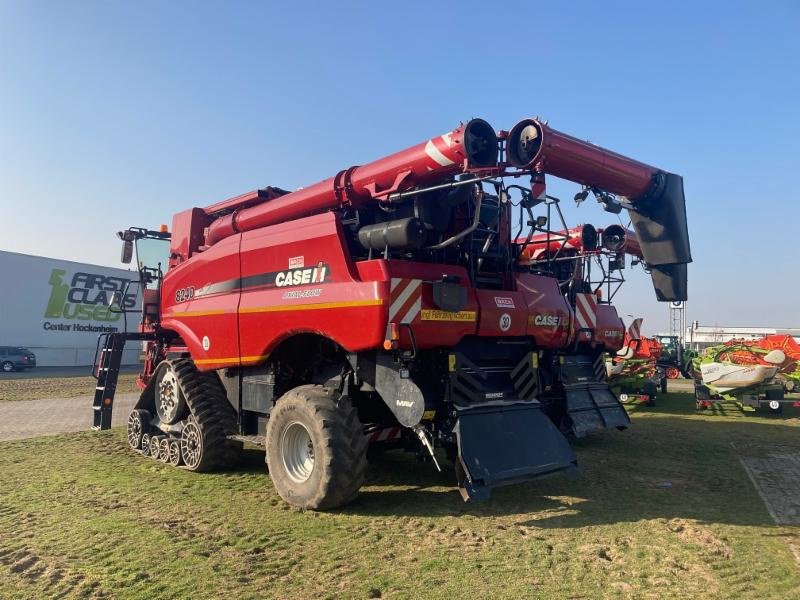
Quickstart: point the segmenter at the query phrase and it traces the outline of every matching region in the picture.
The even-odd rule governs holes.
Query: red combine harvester
[[[198,472],[231,465],[242,442],[264,445],[269,472],[279,494],[290,504],[315,509],[335,508],[354,499],[365,477],[367,444],[396,440],[436,463],[434,447],[443,447],[455,464],[458,487],[465,499],[486,499],[491,488],[573,468],[577,462],[565,436],[629,425],[627,414],[607,386],[602,353],[620,349],[624,327],[608,300],[599,302],[574,271],[566,286],[558,279],[558,260],[526,264],[526,246],[536,235],[550,235],[549,218],[532,212],[554,204],[544,188],[547,174],[579,183],[611,212],[628,209],[659,300],[680,300],[686,297],[686,264],[691,261],[681,178],[555,131],[536,119],[525,119],[508,132],[497,132],[485,121],[476,118],[449,132],[369,164],[344,169],[331,178],[291,193],[271,186],[204,208],[191,208],[173,216],[172,233],[133,228],[121,232],[124,262],[130,262],[135,244],[144,297],[140,332],[102,335],[94,407],[94,428],[109,429],[121,352],[125,341],[144,341],[146,352],[141,398],[128,419],[128,440],[133,449]],[[519,206],[519,228],[529,231],[524,241],[513,235],[515,206]],[[524,177],[531,185],[506,184]]]

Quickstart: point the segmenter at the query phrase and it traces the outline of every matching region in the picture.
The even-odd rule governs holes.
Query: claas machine
[[[800,380],[800,347],[791,335],[777,334],[757,339],[734,339],[705,349],[695,356],[692,361],[697,407],[703,409],[710,407],[714,402],[729,401],[738,403],[742,408],[751,409],[766,407],[774,413],[782,412],[783,403],[795,401],[785,399],[785,391],[794,391]]]
[[[293,192],[270,186],[202,208],[190,208],[173,216],[171,232],[134,227],[121,232],[124,261],[130,261],[135,247],[143,295],[141,324],[137,333],[111,333],[100,338],[93,426],[110,428],[117,374],[124,342],[143,342],[145,357],[141,397],[128,418],[128,441],[133,449],[197,472],[231,465],[243,442],[265,446],[268,471],[280,496],[293,506],[327,510],[353,500],[365,478],[367,445],[396,440],[438,466],[434,449],[440,446],[454,463],[458,488],[465,499],[484,500],[493,488],[575,468],[576,458],[566,437],[629,424],[627,415],[607,386],[602,353],[620,349],[624,327],[611,304],[596,297],[578,270],[561,286],[557,260],[527,264],[526,247],[535,235],[548,235],[546,176],[580,183],[583,197],[592,194],[610,212],[628,210],[659,300],[680,300],[686,297],[686,266],[691,261],[682,178],[556,131],[538,119],[525,119],[508,131],[497,131],[482,119],[472,119],[449,132],[368,164],[343,169],[330,178]]]

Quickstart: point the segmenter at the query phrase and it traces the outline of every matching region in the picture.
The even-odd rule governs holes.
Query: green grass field
[[[371,465],[368,482],[357,502],[333,513],[304,512],[288,507],[278,497],[264,471],[263,453],[247,450],[241,468],[232,472],[200,475],[177,470],[128,451],[123,431],[74,434],[0,444],[0,598],[98,597],[121,598],[616,598],[800,598],[800,567],[791,550],[800,546],[799,530],[775,525],[740,464],[736,448],[765,449],[774,444],[800,453],[799,423],[792,413],[779,418],[741,414],[736,410],[696,415],[691,395],[675,394],[661,397],[657,408],[633,408],[633,426],[627,432],[611,432],[575,443],[583,474],[577,478],[555,477],[496,491],[488,504],[464,504],[453,488],[453,472],[438,474],[430,464],[417,464],[409,454],[390,452]]]

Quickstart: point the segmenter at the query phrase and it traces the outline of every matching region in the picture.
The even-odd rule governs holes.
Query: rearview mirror
[[[121,262],[125,264],[131,263],[133,254],[133,240],[123,240],[123,243],[121,255]]]

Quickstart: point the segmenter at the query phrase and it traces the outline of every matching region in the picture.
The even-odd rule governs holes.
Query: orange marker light
[[[165,224],[161,224],[159,230],[162,233],[167,233],[168,231],[168,226]]]
[[[386,338],[383,344],[384,350],[390,350],[397,349],[399,345],[398,341],[400,337],[399,332],[399,328],[396,323],[390,322],[387,326],[386,334]]]

